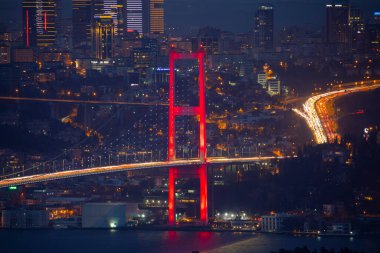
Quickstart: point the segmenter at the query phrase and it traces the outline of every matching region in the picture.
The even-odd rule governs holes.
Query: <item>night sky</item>
[[[227,31],[240,32],[247,32],[252,26],[254,13],[260,1],[256,0],[166,0],[166,22],[168,27],[175,27],[185,32],[207,25],[217,27]],[[325,10],[324,6],[328,0],[271,0],[275,7],[275,23],[276,29],[286,26],[293,25],[307,25],[313,28],[317,28],[323,25],[325,18]],[[21,0],[0,0],[2,3],[0,11],[0,22],[10,24],[9,27],[19,29],[21,22],[20,15],[21,5]],[[350,2],[363,10],[368,18],[374,11],[380,11],[380,0],[353,0]],[[71,13],[70,7],[71,0],[62,0],[67,1],[66,16],[70,17]]]

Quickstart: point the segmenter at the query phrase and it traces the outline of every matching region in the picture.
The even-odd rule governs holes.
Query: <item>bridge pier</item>
[[[200,221],[203,225],[207,225],[208,223],[208,192],[207,185],[208,187],[207,178],[207,166],[206,164],[202,164],[200,168],[198,170],[198,174],[200,182]]]
[[[207,164],[202,164],[196,170],[196,174],[194,175],[189,174],[189,169],[169,168],[168,189],[168,224],[172,226],[176,225],[176,210],[175,201],[176,203],[175,192],[176,192],[175,183],[178,178],[190,177],[194,177],[198,178],[200,183],[199,194],[199,220],[202,225],[208,225],[208,197],[207,168]]]
[[[168,190],[168,221],[169,225],[175,225],[176,220],[175,219],[175,182],[177,177],[177,173],[178,169],[176,168],[169,168]]]

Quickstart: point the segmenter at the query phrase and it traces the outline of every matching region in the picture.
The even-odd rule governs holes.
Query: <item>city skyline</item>
[[[352,5],[338,1],[299,0],[73,0],[72,4],[63,0],[22,0],[22,5],[10,5],[9,0],[4,0],[0,20],[11,16],[23,25],[8,30],[0,21],[0,238],[6,243],[0,243],[0,252],[55,252],[214,253],[365,253],[380,252],[377,235],[380,235],[380,115],[378,111],[380,99],[380,10],[368,0],[351,0]]]
[[[250,30],[254,22],[254,14],[260,3],[271,3],[277,11],[274,22],[276,31],[285,26],[308,25],[312,28],[320,28],[324,25],[325,19],[325,5],[331,2],[326,0],[283,0],[261,1],[239,0],[238,1],[226,0],[218,1],[216,6],[216,0],[208,0],[204,1],[196,0],[183,0],[181,1],[165,0],[166,11],[165,16],[167,27],[175,27],[181,30],[181,33],[187,33],[195,29],[206,26],[213,26],[227,31],[238,32],[246,32]],[[18,29],[21,27],[21,20],[14,18],[18,15],[17,6],[21,7],[22,0],[5,0],[1,9],[0,23],[7,23],[11,28]],[[375,1],[369,0],[360,1],[358,0],[351,0],[352,4],[363,10],[365,17],[369,18],[373,12],[380,10],[380,3]],[[70,4],[66,2],[64,13],[64,17],[71,17],[71,11]],[[210,13],[206,11],[211,9],[217,10]]]

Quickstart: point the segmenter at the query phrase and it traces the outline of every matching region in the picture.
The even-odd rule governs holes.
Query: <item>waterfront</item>
[[[362,238],[364,237],[350,238],[328,237],[298,237],[286,235],[272,234],[239,233],[189,232],[167,231],[136,231],[114,230],[0,230],[0,235],[1,241],[0,248],[0,252],[22,252],[39,253],[52,252],[56,253],[63,252],[90,252],[94,253],[109,252],[117,253],[120,252],[145,252],[164,253],[191,252],[197,250],[200,252],[215,253],[249,253],[253,252],[258,253],[269,253],[273,251],[277,251],[281,248],[290,249],[306,246],[311,250],[323,247],[330,249],[339,249],[345,247],[352,249],[370,253],[380,251],[380,246],[378,243],[378,238],[374,237]]]
[[[339,132],[344,136],[344,134],[349,134],[356,138],[361,138],[364,132],[364,128],[374,126],[378,126],[380,123],[380,116],[379,112],[380,106],[380,89],[363,93],[359,93],[347,96],[337,100],[335,104],[336,109],[340,110],[338,117]],[[363,114],[359,113],[363,111]]]

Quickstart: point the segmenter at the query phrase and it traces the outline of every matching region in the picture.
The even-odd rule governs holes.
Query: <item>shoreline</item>
[[[202,232],[225,233],[241,233],[257,235],[263,234],[268,235],[282,235],[298,237],[334,237],[339,238],[376,237],[380,237],[380,232],[347,234],[329,233],[302,232],[284,231],[274,232],[270,232],[251,230],[234,230],[212,229],[208,227],[202,227],[198,226],[194,227],[174,227],[165,226],[161,227],[149,227],[127,228],[55,228],[51,227],[41,228],[0,228],[0,231],[61,231],[118,231],[141,232],[147,231],[168,232]]]

